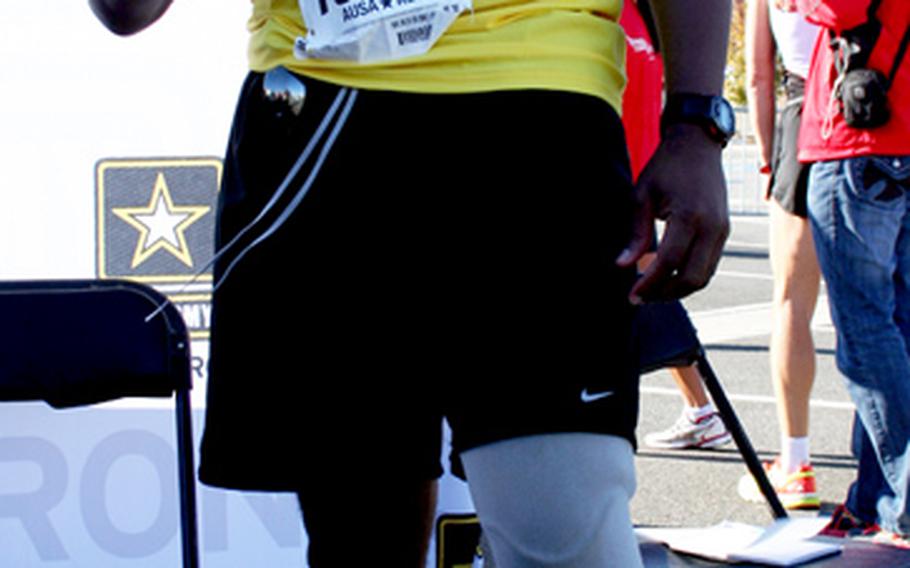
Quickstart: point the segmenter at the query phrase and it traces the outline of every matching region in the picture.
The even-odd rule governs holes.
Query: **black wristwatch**
[[[680,123],[688,123],[697,124],[704,128],[709,137],[725,147],[735,132],[735,117],[733,109],[729,102],[721,96],[714,96],[691,93],[677,92],[668,95],[661,119],[661,127],[662,131],[670,125]]]

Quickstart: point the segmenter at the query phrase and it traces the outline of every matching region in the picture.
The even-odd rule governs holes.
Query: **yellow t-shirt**
[[[624,79],[625,39],[618,22],[623,0],[474,0],[474,12],[463,13],[427,53],[399,60],[365,64],[332,60],[298,59],[293,54],[293,42],[306,32],[297,0],[253,0],[253,13],[248,23],[251,36],[249,55],[251,70],[262,71],[281,65],[297,73],[333,83],[358,88],[427,93],[461,93],[516,89],[543,89],[576,92],[600,97],[620,111]]]

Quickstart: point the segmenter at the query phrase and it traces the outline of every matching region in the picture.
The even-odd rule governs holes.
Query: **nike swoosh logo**
[[[615,391],[606,391],[595,393],[589,393],[587,387],[581,391],[581,400],[585,403],[589,403],[604,399],[613,395]]]

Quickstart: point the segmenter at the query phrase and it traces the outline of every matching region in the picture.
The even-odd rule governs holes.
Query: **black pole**
[[[732,436],[748,469],[766,500],[775,519],[786,519],[788,515],[771,484],[763,467],[717,378],[703,353],[700,353],[696,361],[698,369],[717,409],[727,429]]]
[[[184,568],[196,568],[200,567],[199,560],[195,484],[194,459],[194,451],[192,435],[192,415],[188,389],[182,387],[176,391],[177,437],[181,512],[182,556]]]

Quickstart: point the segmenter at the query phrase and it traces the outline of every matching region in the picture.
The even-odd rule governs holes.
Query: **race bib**
[[[306,37],[297,38],[293,52],[297,58],[338,59],[367,63],[419,55],[428,51],[461,13],[472,9],[472,0],[298,0],[308,32]]]

